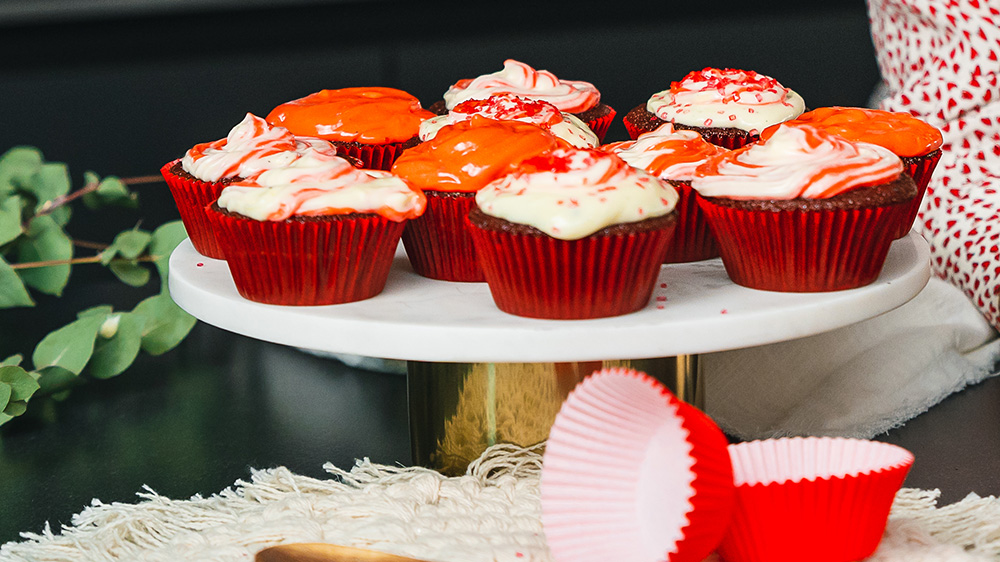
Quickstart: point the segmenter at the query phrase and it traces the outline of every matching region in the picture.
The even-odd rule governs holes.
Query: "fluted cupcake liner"
[[[261,303],[283,305],[325,305],[351,302],[373,297],[383,290],[404,225],[376,215],[350,215],[308,218],[303,220],[261,221],[210,209],[209,216],[227,260],[237,291],[246,299]]]
[[[700,561],[717,547],[728,525],[735,500],[731,465],[725,436],[706,415],[677,399],[672,393],[648,375],[629,369],[603,369],[581,382],[565,401],[551,429],[544,456],[541,483],[542,522],[549,547],[556,562],[659,561]]]
[[[170,170],[181,160],[177,159],[164,165],[160,171],[170,190],[181,218],[182,222],[195,250],[206,257],[217,259],[225,259],[225,255],[217,241],[208,219],[206,207],[215,202],[224,187],[222,184],[183,177],[176,174]]]
[[[360,160],[363,168],[388,171],[397,157],[409,146],[409,142],[399,142],[374,145],[355,143],[334,143],[339,153]]]
[[[603,142],[613,120],[617,113],[614,109],[609,106],[603,104],[599,107],[607,108],[601,114],[585,121],[587,125],[594,133],[598,138],[599,142]]]
[[[905,203],[860,209],[763,211],[738,208],[718,204],[698,195],[697,200],[708,219],[719,246],[720,252],[727,274],[734,283],[755,289],[790,292],[821,292],[857,288],[871,283],[878,277],[896,233],[896,228],[907,210]]]
[[[478,257],[495,303],[501,311],[521,316],[548,319],[583,319],[615,316],[637,311],[647,304],[654,288],[666,248],[673,234],[675,220],[664,228],[624,234],[594,235],[578,240],[561,240],[541,234],[525,234],[480,228],[473,224],[470,228]]]
[[[679,197],[676,207],[677,215],[677,224],[674,236],[666,252],[664,263],[686,263],[714,258],[719,256],[719,250],[704,213],[697,202],[696,194],[687,181],[669,182],[677,190]]]
[[[913,178],[918,190],[916,198],[907,205],[907,212],[894,238],[898,239],[907,235],[911,229],[921,207],[923,198],[934,170],[943,153],[938,149],[926,155],[917,157],[902,157],[902,161],[906,172]]]
[[[468,213],[475,204],[475,193],[456,193],[425,190],[427,205],[423,215],[407,222],[402,238],[407,256],[416,273],[422,276],[440,280],[462,282],[483,282],[485,278],[475,251],[467,220]]]
[[[759,139],[759,135],[732,128],[697,127],[675,123],[673,125],[676,130],[692,130],[700,134],[706,141],[721,147],[732,150],[746,145]],[[641,134],[655,130],[665,122],[647,110],[644,103],[632,109],[622,120],[631,139],[636,140]]]
[[[857,439],[812,437],[767,440],[736,444],[729,447],[736,485],[737,505],[729,528],[719,548],[719,554],[725,562],[788,562],[806,560],[817,562],[848,562],[864,559],[874,552],[882,537],[893,500],[913,462],[913,454],[894,445]]]

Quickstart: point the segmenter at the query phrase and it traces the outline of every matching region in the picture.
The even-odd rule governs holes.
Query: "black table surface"
[[[86,384],[54,408],[48,421],[18,420],[0,428],[0,543],[20,539],[19,532],[40,532],[47,522],[56,530],[93,501],[136,503],[144,485],[161,495],[177,499],[217,493],[250,474],[250,469],[285,466],[297,473],[325,478],[322,466],[326,461],[347,469],[360,457],[391,465],[411,465],[405,376],[361,370],[289,347],[249,339],[199,323],[180,347],[160,357],[141,356],[131,370],[114,379]],[[970,493],[1000,495],[1000,380],[999,376],[954,395],[902,427],[877,438],[909,448],[918,458],[905,485],[942,490],[942,502],[955,502]]]

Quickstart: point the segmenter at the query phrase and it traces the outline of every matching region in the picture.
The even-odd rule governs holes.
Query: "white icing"
[[[598,90],[591,83],[582,81],[561,80],[548,71],[535,69],[521,62],[509,59],[504,61],[503,70],[490,74],[486,74],[467,81],[462,81],[450,87],[444,95],[446,107],[450,110],[460,103],[470,99],[485,99],[497,93],[511,93],[526,98],[543,100],[553,104],[562,111],[573,113],[579,113],[597,106],[601,98]]]
[[[663,121],[698,127],[735,128],[757,134],[766,127],[797,117],[804,111],[805,105],[801,96],[770,78],[752,72],[728,69],[707,69],[687,75],[680,83],[680,91],[674,88],[656,93],[647,101],[646,109]]]
[[[512,222],[532,226],[553,237],[566,240],[580,239],[610,225],[635,222],[669,214],[677,203],[678,195],[674,188],[643,171],[629,166],[616,156],[591,150],[556,149],[548,157],[568,160],[568,171],[553,171],[515,172],[492,182],[476,193],[476,203],[484,213]]]
[[[682,130],[675,131],[670,123],[665,123],[653,131],[641,134],[635,141],[609,144],[610,151],[617,155],[634,167],[645,170],[662,179],[685,181],[693,179],[696,168],[706,161],[710,155],[722,153],[726,150],[706,142],[696,131]],[[657,172],[652,168],[662,166],[661,159],[668,159],[675,154],[682,155],[680,143],[694,144],[704,151],[704,156],[697,159],[676,158]]]
[[[495,95],[489,100],[497,100],[494,105],[486,107],[478,107],[474,113],[451,111],[447,114],[423,121],[420,126],[419,135],[422,142],[433,139],[442,127],[470,120],[474,114],[497,120],[511,120],[534,124],[545,128],[561,139],[578,148],[593,148],[600,144],[599,139],[587,125],[574,115],[561,112],[554,106],[545,102],[551,111],[542,111],[531,114],[517,111],[515,103]]]

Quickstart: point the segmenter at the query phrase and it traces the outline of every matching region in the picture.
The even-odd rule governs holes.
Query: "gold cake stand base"
[[[458,475],[487,448],[498,443],[530,446],[546,440],[551,426],[564,400],[576,384],[595,371],[605,367],[626,367],[646,372],[663,383],[684,401],[703,409],[704,392],[697,354],[654,359],[548,363],[448,363],[409,361],[407,377],[410,433],[414,463],[438,470],[447,475]]]

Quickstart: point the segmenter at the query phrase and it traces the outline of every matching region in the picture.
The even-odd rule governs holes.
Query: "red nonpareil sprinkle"
[[[657,296],[656,299],[656,301],[660,302],[664,302],[668,299],[667,298],[666,296]]]
[[[196,264],[196,267],[203,267],[204,265],[204,263],[200,262]]]
[[[667,286],[667,284],[665,283],[661,283],[660,286],[660,288],[666,288]]]
[[[664,309],[664,305],[660,304],[658,304],[657,307],[658,310],[660,310]]]
[[[730,116],[729,114],[729,120],[731,121],[735,121],[737,118],[735,114],[731,114]]]
[[[709,118],[710,119],[706,119],[704,123],[704,126],[709,127],[711,127],[713,122],[713,120]]]
[[[728,310],[726,309],[722,309],[720,312],[720,314],[727,314],[728,312]]]

